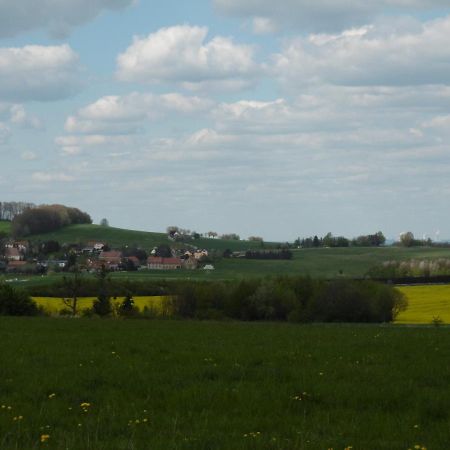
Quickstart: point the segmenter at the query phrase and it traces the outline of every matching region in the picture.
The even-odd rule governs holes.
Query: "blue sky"
[[[104,216],[115,226],[155,231],[174,225],[199,231],[235,232],[244,237],[257,234],[269,239],[291,240],[301,236],[331,232],[350,236],[382,230],[390,238],[410,229],[419,237],[450,238],[447,198],[450,193],[450,8],[447,0],[316,0],[208,0],[188,2],[159,2],[123,0],[0,0],[0,200],[68,204],[88,211],[97,222]]]

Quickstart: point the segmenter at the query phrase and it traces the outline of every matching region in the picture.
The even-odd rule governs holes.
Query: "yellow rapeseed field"
[[[139,308],[142,312],[146,306],[157,314],[162,314],[164,303],[168,297],[160,296],[137,296],[133,298],[135,306]],[[62,298],[46,297],[33,297],[33,300],[47,312],[51,314],[57,314],[63,310],[67,310],[68,308],[64,303]],[[91,308],[96,297],[80,297],[77,304],[77,308],[80,312],[84,309]],[[124,297],[111,298],[112,304],[118,306],[123,302]]]
[[[431,324],[434,318],[440,319],[444,324],[450,324],[450,285],[423,285],[419,286],[404,286],[397,288],[406,295],[409,303],[407,310],[399,314],[395,323],[404,324]]]

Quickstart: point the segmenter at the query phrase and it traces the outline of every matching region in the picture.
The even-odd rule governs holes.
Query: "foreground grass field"
[[[155,449],[280,449],[343,450],[350,446],[355,450],[406,450],[418,445],[429,450],[449,450],[450,366],[446,363],[450,350],[450,335],[447,328],[413,328],[369,326],[298,326],[282,324],[269,324],[115,320],[0,318],[0,449],[140,450]]]
[[[398,288],[408,297],[408,308],[404,311],[400,313],[396,321],[397,323],[412,324],[430,324],[435,318],[442,320],[445,324],[450,324],[450,285],[429,285],[425,286],[403,286]]]

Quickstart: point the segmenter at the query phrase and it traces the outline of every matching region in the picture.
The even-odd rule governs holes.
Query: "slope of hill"
[[[150,249],[161,244],[171,244],[166,234],[161,233],[138,231],[95,225],[87,225],[86,224],[69,226],[54,232],[32,235],[27,238],[33,241],[56,240],[61,243],[83,243],[96,240],[106,242],[111,247],[120,248],[126,245],[131,246],[139,246],[145,249]],[[190,241],[189,244],[199,248],[221,250],[229,249],[235,251],[261,248],[260,242],[242,241],[234,241],[215,239],[199,239]]]
[[[11,223],[7,221],[0,221],[0,233],[8,233],[9,235],[11,228]]]

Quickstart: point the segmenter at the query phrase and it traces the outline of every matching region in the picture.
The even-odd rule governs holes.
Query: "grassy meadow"
[[[0,220],[0,233],[10,233],[11,226],[10,222],[6,221],[4,221]]]
[[[406,450],[418,445],[429,450],[448,450],[450,407],[450,366],[444,363],[450,352],[450,335],[447,328],[414,328],[375,326],[320,325],[304,326],[270,323],[62,319],[1,317],[0,322],[0,449],[136,450],[205,449],[303,449]]]
[[[36,234],[29,237],[30,240],[35,241],[57,240],[61,243],[84,243],[97,240],[107,242],[110,247],[117,248],[121,248],[126,245],[131,246],[139,246],[150,251],[153,247],[163,244],[174,244],[167,237],[166,233],[160,233],[122,229],[113,227],[106,227],[95,225],[81,224],[83,225],[72,225],[53,232],[42,234]],[[259,242],[210,239],[201,238],[197,240],[189,242],[189,244],[200,248],[222,250],[228,249],[235,251],[262,248]]]

